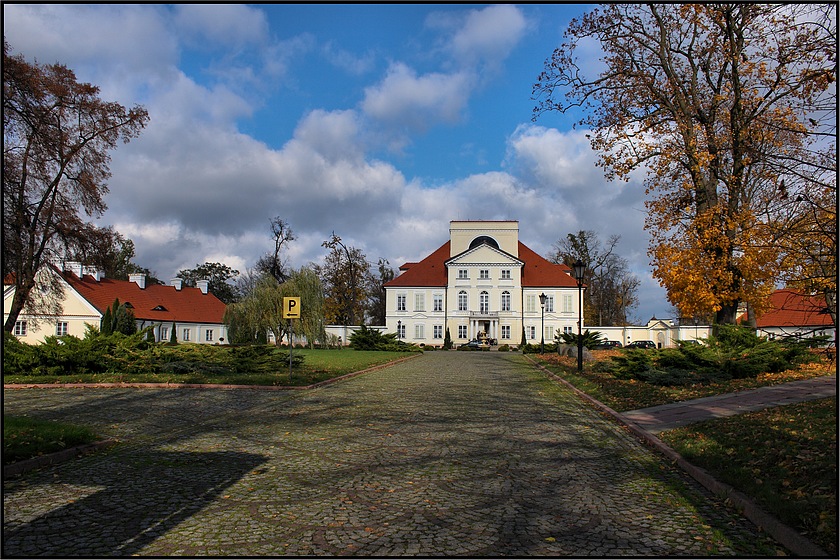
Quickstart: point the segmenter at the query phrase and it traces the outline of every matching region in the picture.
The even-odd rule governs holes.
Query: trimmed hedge
[[[47,337],[42,344],[32,345],[23,343],[9,333],[4,333],[3,373],[9,375],[59,375],[109,373],[140,374],[155,373],[194,373],[213,374],[272,373],[288,367],[289,353],[268,345],[224,346],[189,344],[148,343],[144,330],[131,336],[120,333],[104,334],[89,328],[83,339],[69,335],[58,337]],[[292,367],[303,365],[304,357],[298,354],[292,354]]]
[[[808,351],[815,341],[802,342],[791,340],[773,341],[758,337],[750,328],[738,326],[719,325],[717,334],[704,341],[705,345],[682,345],[678,348],[672,348],[656,350],[625,349],[620,356],[613,356],[610,361],[597,362],[594,366],[595,371],[609,373],[619,379],[634,379],[661,386],[680,386],[701,383],[708,383],[736,379],[753,378],[764,373],[777,373],[814,360],[814,356]]]

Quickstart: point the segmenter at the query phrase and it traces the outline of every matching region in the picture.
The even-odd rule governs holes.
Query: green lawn
[[[836,397],[763,410],[700,423],[660,433],[658,437],[682,455],[690,462],[707,470],[720,480],[755,498],[764,508],[789,525],[801,530],[833,556],[837,558],[837,486],[838,474]]]
[[[97,440],[96,434],[87,428],[49,421],[28,418],[3,415],[3,465],[76,446],[93,442]]]
[[[789,525],[803,532],[835,558],[837,554],[837,406],[836,397],[764,410],[696,424],[658,434],[661,439],[692,463],[707,470],[715,477],[756,500],[766,510]],[[836,373],[832,363],[825,362],[803,365],[793,370],[724,382],[673,387],[659,386],[635,380],[617,379],[608,373],[593,372],[589,363],[579,375],[575,359],[546,354],[533,356],[538,362],[582,391],[620,412]],[[595,359],[608,359],[612,351],[596,352]]]
[[[288,362],[281,361],[276,362],[276,370],[272,372],[247,373],[214,373],[210,372],[170,373],[97,373],[50,375],[3,375],[4,383],[112,383],[116,382],[135,383],[196,383],[285,386],[304,386],[380,365],[416,354],[408,352],[359,351],[346,348],[341,350],[299,349],[293,350],[293,356],[304,358],[303,364],[293,367],[291,379],[289,375]],[[212,350],[196,347],[196,352],[206,353]]]
[[[618,379],[609,373],[593,371],[592,364],[585,364],[582,374],[578,374],[576,359],[552,354],[533,354],[533,358],[546,368],[560,376],[580,390],[588,394],[618,412],[622,412],[681,401],[727,393],[833,374],[835,370],[834,365],[824,361],[803,365],[795,369],[774,373],[762,374],[752,378],[736,379],[714,383],[700,383],[683,386],[660,386],[632,379]],[[595,360],[608,360],[611,356],[620,354],[620,350],[594,351]]]

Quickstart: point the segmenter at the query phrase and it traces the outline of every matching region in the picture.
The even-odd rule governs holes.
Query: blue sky
[[[617,250],[641,281],[640,306],[632,313],[640,320],[674,315],[663,290],[651,276],[644,225],[644,198],[640,174],[628,183],[607,183],[581,130],[572,130],[573,118],[553,113],[532,122],[531,88],[571,18],[588,10],[584,4],[510,5],[397,4],[393,5],[154,5],[4,4],[4,35],[14,51],[43,63],[60,62],[75,70],[79,79],[99,85],[103,99],[146,106],[152,119],[141,137],[113,152],[108,209],[97,223],[113,226],[136,243],[136,262],[166,281],[181,269],[211,260],[244,271],[272,247],[268,220],[277,215],[288,221],[298,238],[289,249],[290,264],[297,267],[324,258],[322,243],[333,231],[364,252],[372,263],[386,257],[393,267],[423,258],[447,240],[450,219],[514,219],[520,221],[520,239],[540,254],[548,254],[556,240],[583,229],[622,237]],[[588,66],[597,69],[598,53],[593,49]]]

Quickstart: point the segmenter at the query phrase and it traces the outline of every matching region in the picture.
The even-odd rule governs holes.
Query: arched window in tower
[[[484,235],[477,237],[470,243],[469,249],[472,249],[482,244],[486,244],[499,250],[499,244],[491,237]]]

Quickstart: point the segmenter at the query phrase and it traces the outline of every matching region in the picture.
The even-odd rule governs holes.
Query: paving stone
[[[721,504],[614,422],[538,372],[518,354],[435,352],[410,361],[311,391],[275,392],[241,389],[30,389],[5,391],[4,412],[87,425],[122,442],[106,451],[4,481],[3,556],[322,555],[398,556],[669,555],[769,555],[779,548],[751,524]]]

